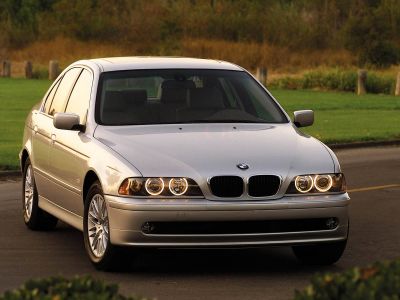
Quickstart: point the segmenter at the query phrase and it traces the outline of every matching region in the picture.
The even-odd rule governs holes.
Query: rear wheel
[[[25,163],[23,174],[22,189],[22,201],[23,215],[24,221],[27,227],[33,230],[49,230],[54,229],[57,224],[58,219],[46,212],[39,208],[38,203],[38,194],[34,178],[33,170],[32,165],[29,158],[28,158]]]
[[[105,271],[114,271],[121,270],[126,262],[124,259],[124,255],[125,249],[115,246],[110,243],[110,232],[107,206],[105,201],[103,192],[100,184],[97,180],[90,188],[85,200],[84,217],[84,240],[86,251],[92,263],[97,269]]]
[[[325,243],[311,245],[295,246],[292,247],[294,253],[297,258],[302,262],[309,265],[331,265],[335,263],[339,260],[343,253],[346,247],[347,239],[346,240],[337,242]]]

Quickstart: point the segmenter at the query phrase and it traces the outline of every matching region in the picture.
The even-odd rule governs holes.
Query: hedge
[[[392,300],[396,300],[400,299],[400,260],[389,262],[378,262],[372,265],[362,268],[353,268],[342,273],[334,273],[318,274],[312,278],[310,285],[301,291],[295,291],[295,295],[294,300],[375,300],[379,299]],[[95,279],[89,276],[79,276],[69,279],[58,276],[42,279],[29,280],[24,285],[17,289],[11,291],[7,291],[2,295],[0,295],[0,300],[96,300],[143,300],[146,298],[138,297],[127,297],[118,293],[118,285],[105,283],[101,280]]]
[[[49,278],[29,280],[19,288],[11,291],[6,291],[4,294],[0,296],[0,300],[81,300],[143,300],[146,298],[138,297],[127,297],[118,293],[118,285],[105,283],[101,280],[95,279],[89,276],[79,276],[69,279],[58,276]]]
[[[335,274],[329,273],[322,275],[317,275],[312,278],[311,285],[302,291],[296,291],[294,299],[297,300],[375,300],[379,299],[390,300],[396,300],[400,299],[400,260],[389,262],[379,262],[364,268],[354,268],[344,272]]]
[[[287,89],[310,89],[333,90],[351,92],[355,92],[357,85],[357,72],[354,70],[348,70],[335,69],[331,70],[318,70],[305,72],[301,77],[288,76],[276,79],[269,83],[268,87],[272,88]],[[388,75],[379,75],[373,72],[368,72],[366,86],[367,92],[381,94],[393,94],[395,86],[395,78]]]

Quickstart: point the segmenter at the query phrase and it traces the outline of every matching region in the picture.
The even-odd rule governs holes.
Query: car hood
[[[97,126],[94,137],[109,147],[125,158],[145,177],[181,177],[187,177],[199,180],[218,175],[237,175],[245,177],[257,174],[273,174],[281,176],[283,180],[292,174],[331,173],[335,170],[334,161],[327,149],[321,142],[298,131],[292,124],[190,124],[168,125],[126,126]],[[241,170],[236,166],[240,163],[245,163],[250,167],[246,170]]]

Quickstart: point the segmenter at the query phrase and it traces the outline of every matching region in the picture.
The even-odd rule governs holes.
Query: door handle
[[[38,133],[38,127],[36,124],[33,128],[35,134]]]
[[[55,134],[51,134],[51,141],[53,145],[56,141],[56,135]]]

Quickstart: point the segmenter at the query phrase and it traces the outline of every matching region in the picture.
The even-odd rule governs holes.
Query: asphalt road
[[[400,148],[392,147],[338,151],[338,155],[346,175],[352,201],[350,208],[351,228],[348,246],[342,259],[334,266],[321,268],[304,266],[297,262],[290,249],[283,247],[262,249],[220,250],[153,250],[146,253],[141,253],[134,259],[134,267],[123,273],[104,273],[95,271],[86,257],[81,233],[65,224],[59,225],[56,231],[48,232],[33,232],[28,230],[23,223],[20,211],[20,182],[11,179],[0,181],[0,292],[18,286],[30,278],[61,274],[67,276],[78,274],[90,274],[108,281],[119,283],[123,293],[141,295],[165,299],[291,299],[295,289],[301,289],[307,285],[311,276],[316,272],[341,271],[353,266],[363,266],[378,260],[399,258],[400,240]]]

